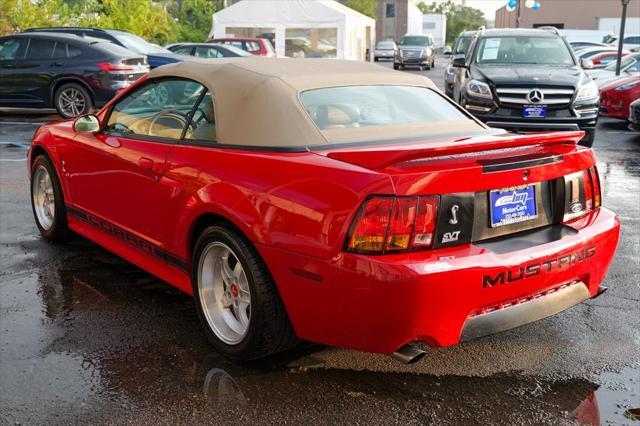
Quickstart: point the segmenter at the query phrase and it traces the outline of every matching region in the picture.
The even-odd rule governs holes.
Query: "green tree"
[[[446,16],[447,29],[446,30],[446,44],[452,44],[461,32],[467,30],[474,30],[486,24],[486,20],[484,14],[481,10],[470,7],[457,4],[450,0],[444,2],[427,4],[422,2],[417,5],[420,10],[424,13],[440,13]]]
[[[86,26],[100,28],[112,28],[132,32],[154,43],[163,44],[176,41],[179,35],[178,26],[175,19],[168,13],[165,4],[153,2],[152,0],[43,0],[0,0],[0,34],[6,34],[32,27],[63,26]]]
[[[217,10],[216,6],[218,2],[215,0],[173,0],[168,6],[168,10],[172,16],[176,18],[178,25],[178,39],[181,41],[188,41],[201,42],[207,40],[212,24],[212,16]]]
[[[69,13],[69,10],[63,0],[42,0],[38,1],[22,0],[0,0],[0,35],[9,34],[32,27],[44,27],[48,26],[61,25]]]
[[[376,15],[377,4],[376,0],[347,0],[346,5],[347,6],[365,15],[375,19],[377,14]]]

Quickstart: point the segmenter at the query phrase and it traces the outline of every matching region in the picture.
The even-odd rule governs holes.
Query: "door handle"
[[[63,65],[63,63],[59,62],[55,62],[51,64],[51,66],[56,67],[62,67]]]
[[[138,166],[146,170],[152,170],[153,168],[154,163],[153,160],[150,159],[145,157],[141,157],[138,161]]]

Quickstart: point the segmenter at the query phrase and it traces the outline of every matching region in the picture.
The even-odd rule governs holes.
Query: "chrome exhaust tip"
[[[391,357],[397,360],[406,365],[414,364],[422,359],[426,354],[426,352],[410,344],[406,344],[393,353]]]

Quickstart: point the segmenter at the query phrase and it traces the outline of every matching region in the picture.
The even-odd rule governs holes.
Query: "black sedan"
[[[221,45],[209,43],[178,43],[167,46],[167,49],[177,54],[191,56],[206,58],[217,58],[232,57],[253,56],[251,53],[236,47],[228,45]]]
[[[77,116],[90,112],[93,107],[100,107],[106,103],[120,90],[130,85],[149,71],[146,57],[132,52],[109,42],[67,34],[38,32],[17,34],[0,38],[0,107],[27,108],[56,108],[60,115],[66,118]]]

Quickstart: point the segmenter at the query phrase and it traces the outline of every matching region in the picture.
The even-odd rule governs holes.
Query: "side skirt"
[[[187,294],[192,295],[192,291],[188,266],[188,262],[168,252],[162,248],[104,219],[76,207],[66,205],[69,228],[86,238],[174,286]]]

